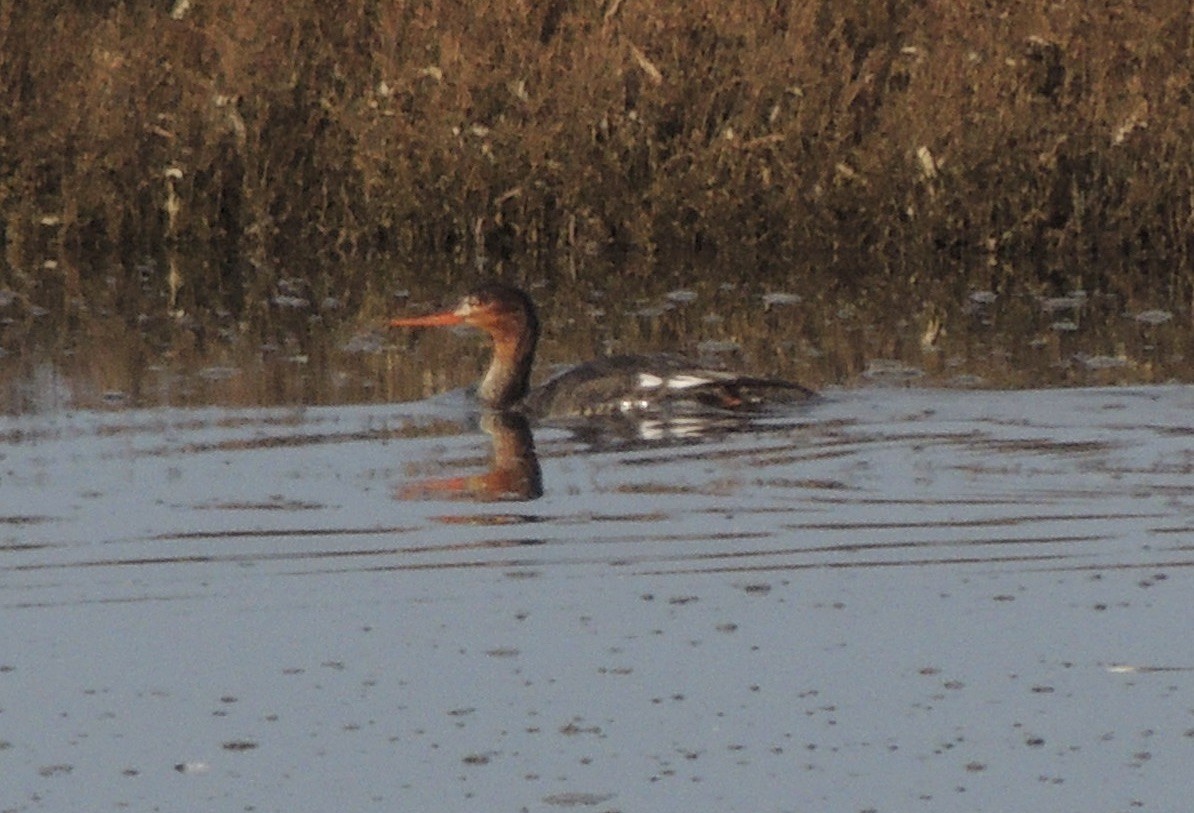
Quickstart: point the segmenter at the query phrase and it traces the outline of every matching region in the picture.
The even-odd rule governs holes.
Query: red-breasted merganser
[[[538,417],[560,417],[665,412],[715,411],[719,413],[757,411],[770,397],[789,403],[815,398],[817,393],[797,383],[706,368],[674,355],[614,356],[571,367],[532,390],[529,381],[541,324],[531,298],[520,289],[500,283],[488,283],[467,294],[453,310],[421,316],[391,319],[390,327],[450,326],[464,324],[487,332],[493,341],[493,355],[486,373],[475,391],[482,405],[492,410],[519,410]]]

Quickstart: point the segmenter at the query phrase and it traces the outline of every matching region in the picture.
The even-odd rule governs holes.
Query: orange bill
[[[390,327],[424,327],[447,326],[462,324],[465,319],[451,311],[422,316],[397,318],[389,322]]]

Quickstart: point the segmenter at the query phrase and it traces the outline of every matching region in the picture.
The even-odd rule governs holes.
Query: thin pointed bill
[[[393,318],[388,324],[392,327],[429,327],[458,325],[464,323],[464,318],[455,312],[444,312],[415,317]]]

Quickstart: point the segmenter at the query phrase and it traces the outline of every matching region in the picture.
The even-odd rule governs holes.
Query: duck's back
[[[680,356],[660,354],[647,356],[615,356],[599,359],[562,371],[531,392],[525,403],[528,412],[539,417],[565,417],[663,413],[707,413],[761,412],[771,404],[791,404],[817,397],[813,391],[793,382],[749,376],[734,372],[704,368]]]

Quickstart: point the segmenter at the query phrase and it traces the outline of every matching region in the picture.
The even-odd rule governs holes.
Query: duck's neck
[[[526,396],[530,388],[530,378],[538,336],[538,323],[532,313],[524,324],[508,326],[513,329],[497,330],[493,332],[493,355],[488,369],[478,388],[477,394],[480,401],[490,409],[505,409],[515,406]]]

